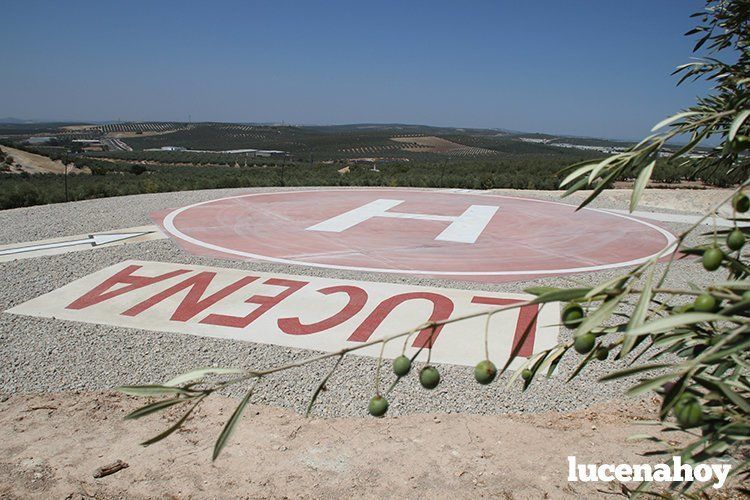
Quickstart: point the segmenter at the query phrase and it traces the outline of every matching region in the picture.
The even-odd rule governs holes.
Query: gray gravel
[[[54,391],[83,391],[109,389],[121,384],[158,383],[185,371],[206,366],[268,367],[312,356],[312,352],[277,346],[13,315],[2,312],[0,316],[0,394]],[[5,310],[127,258],[364,280],[512,292],[537,284],[568,286],[575,283],[595,283],[616,275],[609,272],[499,284],[487,284],[373,273],[362,273],[253,262],[233,261],[188,255],[170,240],[153,241],[0,264],[0,310]],[[525,394],[518,386],[508,389],[502,379],[489,386],[478,386],[469,367],[441,366],[442,382],[435,391],[423,391],[414,375],[401,382],[390,398],[392,415],[414,412],[460,412],[485,413],[567,411],[622,397],[624,382],[597,383],[593,382],[614,364],[593,363],[573,383],[563,383],[580,359],[570,352],[560,364],[558,377],[536,381]],[[148,213],[254,190],[232,189],[141,195],[0,211],[0,244],[19,242],[150,224]],[[373,390],[375,360],[352,355],[346,358],[317,403],[316,415],[364,415]],[[304,412],[310,394],[332,364],[332,360],[266,378],[254,401]],[[681,286],[704,275],[695,271],[697,263],[679,262],[674,267],[668,285]],[[680,224],[666,224],[676,234],[687,227]]]

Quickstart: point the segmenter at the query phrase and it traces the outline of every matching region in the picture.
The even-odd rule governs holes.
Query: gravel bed
[[[270,345],[13,315],[0,313],[0,393],[108,390],[120,384],[158,383],[184,371],[206,366],[267,367],[312,356],[314,352]],[[101,269],[128,259],[136,259],[364,280],[512,292],[537,284],[566,286],[599,282],[617,275],[617,271],[498,284],[492,284],[290,266],[259,262],[245,262],[195,256],[181,251],[173,241],[166,239],[0,264],[0,312]],[[597,378],[616,366],[611,363],[592,363],[577,379],[569,383],[564,382],[581,357],[569,352],[560,363],[558,377],[536,381],[527,392],[521,392],[520,383],[508,389],[503,378],[486,387],[475,384],[471,367],[439,366],[443,380],[435,391],[424,391],[413,375],[400,383],[390,398],[392,415],[414,412],[459,412],[482,413],[533,412],[553,410],[568,411],[620,397],[627,382],[595,383]],[[0,244],[28,241],[150,224],[149,213],[231,195],[270,189],[256,190],[242,189],[198,191],[141,195],[0,211]],[[365,415],[367,403],[373,392],[375,360],[351,355],[345,359],[318,401],[316,415]],[[334,361],[330,360],[266,378],[253,401],[303,411],[311,394]],[[675,263],[667,286],[681,286],[704,276],[695,272],[697,262],[683,261]],[[677,234],[688,226],[681,224],[661,224]],[[562,331],[561,338],[569,337],[570,331]],[[606,201],[598,201],[596,206],[606,207]],[[552,192],[545,198],[559,200]],[[536,191],[534,197],[546,197]]]

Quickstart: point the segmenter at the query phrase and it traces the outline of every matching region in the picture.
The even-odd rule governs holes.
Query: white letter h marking
[[[453,216],[389,212],[390,209],[404,202],[403,200],[379,199],[309,227],[305,230],[328,232],[342,232],[374,217],[426,220],[451,222],[434,240],[464,243],[472,243],[476,241],[497,211],[499,206],[471,205],[460,216]]]

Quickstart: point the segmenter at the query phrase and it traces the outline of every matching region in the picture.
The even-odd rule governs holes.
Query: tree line
[[[355,163],[344,166],[343,162],[310,164],[304,161],[291,162],[286,164],[271,160],[266,164],[250,163],[246,166],[239,163],[207,166],[193,165],[148,164],[118,159],[102,159],[68,153],[63,149],[5,143],[10,146],[23,149],[90,170],[92,175],[68,176],[68,197],[71,201],[146,193],[223,188],[290,186],[372,186],[481,189],[505,188],[518,189],[556,189],[561,179],[560,172],[568,163],[589,159],[591,154],[582,153],[581,157],[566,156],[564,162],[555,154],[529,154],[504,158],[425,161],[388,161],[376,163]],[[5,209],[65,201],[64,179],[58,174],[41,174],[11,173],[0,170],[0,209]],[[736,181],[725,173],[703,172],[697,175],[690,164],[674,164],[661,160],[653,174],[653,181],[672,183],[687,180],[701,180],[707,184],[725,187]],[[626,179],[631,176],[625,172],[620,178]]]

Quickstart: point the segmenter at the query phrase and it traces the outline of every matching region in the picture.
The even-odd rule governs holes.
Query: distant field
[[[135,123],[128,123],[108,124],[97,127],[104,133],[126,133],[163,132],[177,130],[188,126],[189,124],[173,122],[137,122]]]
[[[413,126],[350,126],[318,127],[266,126],[206,123],[202,124],[185,125],[174,131],[162,132],[157,135],[137,135],[128,137],[125,142],[135,150],[155,149],[168,146],[217,151],[247,148],[283,150],[300,159],[327,160],[341,160],[363,158],[409,160],[437,160],[442,157],[479,158],[501,153],[511,155],[533,153],[565,156],[569,154],[557,148],[523,142],[516,137],[496,131],[453,129]]]
[[[470,156],[492,154],[496,152],[492,150],[483,148],[467,146],[460,143],[451,141],[447,139],[435,136],[407,136],[405,137],[392,137],[391,140],[403,145],[402,148],[407,151],[416,152],[444,153],[459,156]]]
[[[242,149],[280,150],[304,160],[344,160],[364,157],[368,158],[424,160],[438,159],[442,156],[477,158],[498,153],[506,155],[529,154],[542,154],[578,156],[544,144],[533,144],[524,141],[520,135],[498,130],[453,128],[395,124],[387,125],[289,126],[203,122],[199,123],[172,122],[130,122],[95,125],[89,124],[42,124],[0,125],[0,138],[23,140],[29,137],[47,135],[68,139],[78,138],[85,139],[118,138],[137,151],[160,148],[168,146],[197,150],[220,151]],[[531,137],[553,137],[530,134]]]
[[[13,163],[8,172],[18,174],[22,173],[35,174],[43,174],[47,173],[56,174],[60,174],[64,172],[65,166],[60,160],[55,161],[46,156],[4,146],[0,146],[0,150],[4,155],[9,156],[13,159]],[[76,168],[74,173],[83,173]]]
[[[558,187],[561,170],[575,162],[603,156],[605,152],[588,149],[593,146],[606,148],[625,147],[623,143],[549,136],[541,134],[521,134],[498,130],[450,128],[395,124],[381,125],[295,126],[217,123],[140,122],[96,125],[75,123],[0,125],[0,143],[15,149],[21,165],[10,165],[0,156],[0,209],[64,201],[66,197],[61,165],[69,164],[68,171],[82,174],[68,177],[67,199],[74,200],[152,192],[232,187],[281,186],[370,186],[441,187],[479,189],[505,188],[526,189],[554,189]],[[710,175],[703,178],[694,178],[690,164],[676,165],[660,161],[653,180],[667,185],[699,187],[705,184],[725,186],[735,181]],[[239,149],[278,150],[286,153],[276,157],[262,157],[249,153],[236,154],[223,151]],[[151,151],[166,146],[208,151]],[[627,174],[617,181],[630,181]],[[127,152],[122,143],[134,149]],[[563,141],[567,147],[555,146]]]

